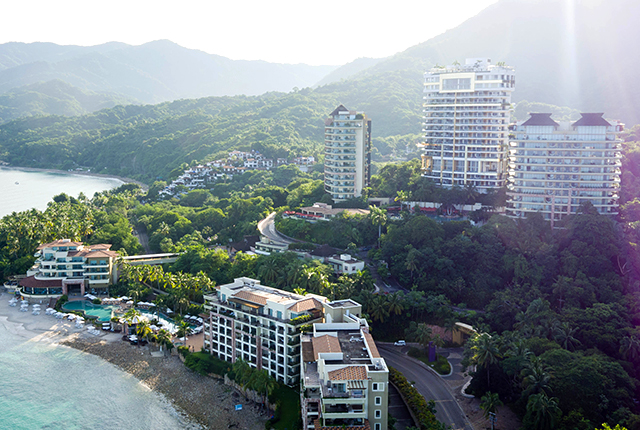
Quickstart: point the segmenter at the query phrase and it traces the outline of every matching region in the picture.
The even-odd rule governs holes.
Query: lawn
[[[279,407],[277,414],[278,421],[272,424],[267,428],[272,428],[276,430],[298,430],[302,424],[301,419],[300,398],[299,393],[291,388],[278,383],[278,387],[274,390],[270,396],[270,402],[275,402]]]
[[[448,375],[451,370],[450,364],[448,362],[445,357],[441,356],[440,354],[436,354],[436,362],[428,362],[428,354],[426,351],[413,347],[411,347],[408,353],[408,355],[421,361],[427,365],[432,368],[441,375]]]

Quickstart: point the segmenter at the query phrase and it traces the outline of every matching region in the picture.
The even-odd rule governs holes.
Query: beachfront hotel
[[[109,285],[113,282],[115,260],[119,254],[110,250],[112,245],[106,244],[87,245],[67,239],[62,239],[49,243],[40,245],[36,254],[37,259],[25,278],[19,281],[19,292],[26,297],[59,297],[64,294],[82,296],[87,293],[98,294],[107,294]]]
[[[473,186],[480,192],[485,192],[505,186],[507,177],[508,133],[511,108],[511,94],[515,88],[515,70],[501,63],[493,65],[490,59],[482,58],[467,59],[463,65],[436,66],[424,74],[424,143],[417,146],[423,148],[422,163],[423,175],[444,187],[461,186]]]
[[[304,430],[326,430],[339,428],[382,430],[387,429],[388,419],[388,397],[389,373],[385,361],[380,355],[370,334],[367,320],[361,317],[361,305],[351,299],[323,303],[324,317],[323,322],[314,323],[312,331],[301,335],[302,361],[301,386],[301,404]]]
[[[341,104],[325,120],[325,146],[324,179],[325,191],[330,194],[335,203],[362,196],[363,189],[369,186],[370,180],[371,152],[371,121],[363,112],[351,111]]]
[[[511,126],[512,138],[510,144],[510,180],[506,215],[513,218],[522,218],[531,213],[540,212],[545,219],[553,223],[568,215],[575,214],[582,203],[590,202],[600,214],[613,215],[618,214],[618,194],[620,185],[621,153],[621,140],[617,136],[625,127],[620,122],[612,123],[604,119],[602,113],[582,113],[580,120],[573,122],[555,122],[548,113],[532,113],[528,119]]]
[[[328,301],[325,297],[312,294],[300,295],[262,285],[258,280],[244,277],[235,279],[233,283],[219,286],[215,294],[205,295],[205,308],[209,315],[204,324],[204,347],[211,354],[230,362],[242,359],[253,367],[267,370],[277,381],[296,387],[302,380],[301,404],[304,429],[360,428],[381,430],[387,428],[388,368],[378,352],[369,331],[367,321],[361,317],[361,305],[351,300]]]
[[[212,354],[223,360],[234,362],[241,358],[255,368],[267,370],[271,376],[280,382],[293,386],[298,385],[300,374],[300,326],[323,319],[323,303],[328,299],[314,294],[300,295],[261,285],[259,280],[242,277],[229,284],[219,286],[214,294],[205,296],[205,311],[209,313],[209,318],[205,322],[204,347]]]

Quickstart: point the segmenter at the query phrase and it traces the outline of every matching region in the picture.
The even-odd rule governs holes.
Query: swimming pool
[[[96,305],[87,301],[72,301],[65,303],[61,308],[66,311],[78,311],[76,310],[84,311],[86,315],[89,315],[98,317],[98,321],[110,321],[117,306],[105,305]]]

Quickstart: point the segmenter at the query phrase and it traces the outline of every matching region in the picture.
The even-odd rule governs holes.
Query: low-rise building
[[[302,335],[301,344],[303,364],[301,370],[301,404],[304,430],[310,430],[346,428],[380,430],[387,429],[388,419],[388,368],[384,360],[380,355],[370,334],[366,319],[361,318],[361,305],[351,299],[323,303],[324,322],[313,324],[313,329],[310,333]]]
[[[338,274],[354,274],[359,271],[363,271],[365,266],[364,261],[354,258],[349,254],[335,254],[325,259],[325,263],[331,266],[334,272]]]
[[[302,216],[309,215],[319,219],[323,219],[327,220],[341,213],[345,212],[352,215],[369,215],[369,209],[347,208],[334,208],[330,205],[325,203],[317,202],[312,205],[314,206],[300,208]]]
[[[114,264],[118,254],[110,250],[111,244],[85,245],[81,242],[77,242],[66,239],[62,239],[49,243],[40,245],[36,254],[37,259],[25,278],[20,281],[20,291],[24,296],[57,297],[64,295],[83,295],[89,292],[93,294],[106,294],[110,284],[114,282]]]

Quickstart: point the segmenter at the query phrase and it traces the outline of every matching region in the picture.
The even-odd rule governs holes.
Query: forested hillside
[[[135,103],[137,101],[118,94],[110,93],[96,93],[82,90],[60,80],[38,83],[14,89],[0,95],[0,123],[14,119],[32,116],[50,115],[77,116],[120,105]]]
[[[155,103],[183,98],[245,94],[256,95],[271,91],[289,91],[295,87],[301,88],[311,86],[337,67],[335,66],[317,66],[268,63],[264,61],[238,61],[192,49],[187,49],[165,39],[136,46],[119,43],[111,43],[89,47],[71,46],[62,46],[50,43],[8,43],[0,45],[0,93],[30,84],[58,79],[85,90],[101,92],[115,92],[127,97],[147,103]]]

